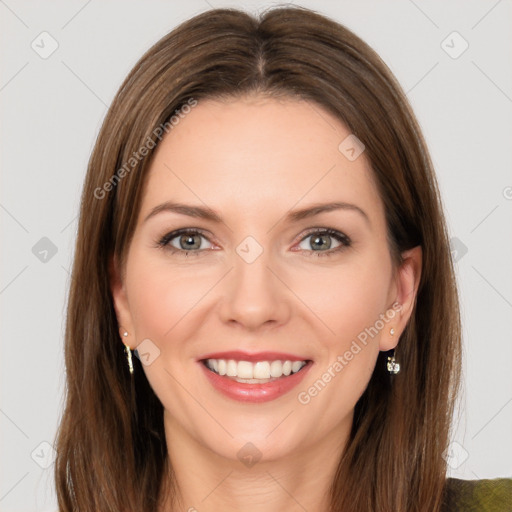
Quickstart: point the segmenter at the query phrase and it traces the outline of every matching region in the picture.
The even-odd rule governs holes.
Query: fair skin
[[[159,143],[151,163],[135,232],[128,251],[124,273],[113,263],[112,291],[119,325],[130,334],[123,339],[133,350],[146,338],[161,352],[143,369],[162,406],[169,459],[178,482],[178,496],[174,509],[169,500],[161,510],[234,511],[319,511],[328,509],[328,490],[351,429],[354,406],[368,384],[379,352],[395,348],[413,309],[422,264],[420,247],[404,252],[402,265],[394,267],[386,236],[385,212],[365,154],[351,162],[337,147],[351,133],[341,122],[319,106],[303,101],[251,97],[221,102],[204,99]],[[313,362],[300,385],[275,399],[261,403],[246,403],[223,395],[209,383],[198,360],[201,355],[230,350],[287,352]],[[210,208],[219,214],[223,223],[164,210],[144,220],[155,207],[169,201]],[[375,325],[384,313],[389,320],[338,372],[331,368],[365,329]],[[298,220],[286,219],[289,212],[333,201],[358,206],[327,211]],[[236,250],[248,235],[256,240],[263,252],[250,264]],[[306,403],[297,399],[330,369],[332,379]],[[156,244],[164,235],[181,228],[201,230],[201,235],[175,236],[164,249]],[[347,247],[331,235],[311,235],[311,230],[334,229],[351,239]],[[253,465],[244,464],[237,454],[245,445],[250,455],[262,457]],[[186,239],[191,236],[194,248],[185,257]],[[250,252],[258,251],[258,245],[242,246]]]

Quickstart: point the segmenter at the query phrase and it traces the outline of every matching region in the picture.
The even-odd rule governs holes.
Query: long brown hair
[[[447,469],[443,454],[448,444],[454,401],[460,387],[461,341],[458,299],[445,222],[433,167],[417,123],[399,84],[377,54],[352,32],[336,22],[305,8],[273,8],[257,18],[236,9],[213,9],[184,22],[145,53],[122,84],[106,116],[91,156],[83,191],[75,255],[68,302],[65,347],[67,386],[65,407],[57,435],[55,474],[60,511],[156,511],[165,489],[162,484],[169,481],[162,406],[146,380],[140,361],[134,357],[135,376],[129,374],[109,287],[109,266],[113,255],[123,263],[135,226],[148,167],[162,128],[183,106],[205,98],[230,98],[253,93],[304,99],[335,114],[363,143],[385,206],[391,254],[400,263],[400,253],[420,244],[423,252],[422,270],[415,309],[397,347],[396,358],[402,366],[399,374],[391,377],[385,370],[385,353],[381,352],[367,388],[356,405],[351,435],[331,487],[332,511],[392,512],[440,511]]]

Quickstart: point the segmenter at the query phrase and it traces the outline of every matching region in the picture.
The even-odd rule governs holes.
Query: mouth
[[[287,360],[283,360],[261,361],[253,362],[242,360],[238,361],[231,359],[207,359],[202,361],[205,366],[211,371],[220,376],[224,376],[232,379],[239,383],[256,384],[262,384],[295,374],[302,370],[307,365],[308,360],[295,361]]]
[[[264,353],[250,355],[238,352],[213,354],[198,360],[208,380],[213,387],[224,395],[232,399],[245,402],[261,402],[273,400],[285,394],[295,387],[303,379],[314,362],[309,359],[303,359],[288,354]]]

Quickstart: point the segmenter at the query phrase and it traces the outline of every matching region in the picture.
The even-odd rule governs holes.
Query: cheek
[[[303,285],[301,294],[309,294],[309,300],[315,304],[312,308],[333,333],[323,336],[321,340],[324,352],[314,371],[298,391],[297,398],[298,402],[311,417],[322,418],[322,432],[348,417],[366,388],[374,370],[379,352],[379,341],[384,324],[381,319],[390,305],[387,302],[391,267],[376,260],[370,265],[354,265],[331,272],[323,279],[314,281],[316,285],[325,284],[322,288],[326,291],[320,300],[319,293]]]
[[[317,269],[309,273],[308,279],[302,278],[293,280],[297,284],[294,290],[318,317],[328,329],[326,333],[330,332],[331,336],[325,336],[325,342],[337,350],[341,350],[361,333],[375,325],[379,318],[391,305],[387,303],[389,290],[391,271],[391,264],[384,254],[380,259],[374,256],[348,264],[344,264],[327,269]]]
[[[195,432],[195,426],[190,423],[190,417],[200,413],[189,396],[201,396],[194,379],[190,379],[190,370],[197,351],[194,347],[194,338],[200,323],[197,312],[201,310],[202,300],[217,279],[211,271],[199,272],[170,264],[160,257],[156,258],[146,252],[134,250],[130,257],[127,269],[127,288],[137,342],[148,339],[158,348],[151,345],[150,352],[158,354],[143,368],[149,383],[163,405],[185,424],[190,432]],[[185,384],[187,392],[182,391]],[[212,428],[216,426],[207,424]]]
[[[181,268],[162,263],[162,258],[150,258],[147,254],[134,252],[126,273],[131,277],[127,282],[127,286],[132,317],[134,322],[137,339],[150,338],[162,343],[166,338],[172,338],[178,330],[183,334],[182,330],[190,323],[186,321],[187,315],[192,314],[194,309],[212,286],[214,282],[210,271],[198,273],[186,268]]]

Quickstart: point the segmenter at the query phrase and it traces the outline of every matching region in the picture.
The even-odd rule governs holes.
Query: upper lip
[[[253,362],[264,361],[272,361],[276,360],[287,361],[285,360],[294,361],[308,361],[309,358],[286,353],[269,351],[252,353],[236,350],[234,351],[230,351],[210,353],[199,358],[198,361],[201,361],[209,359],[217,359],[232,360]]]

